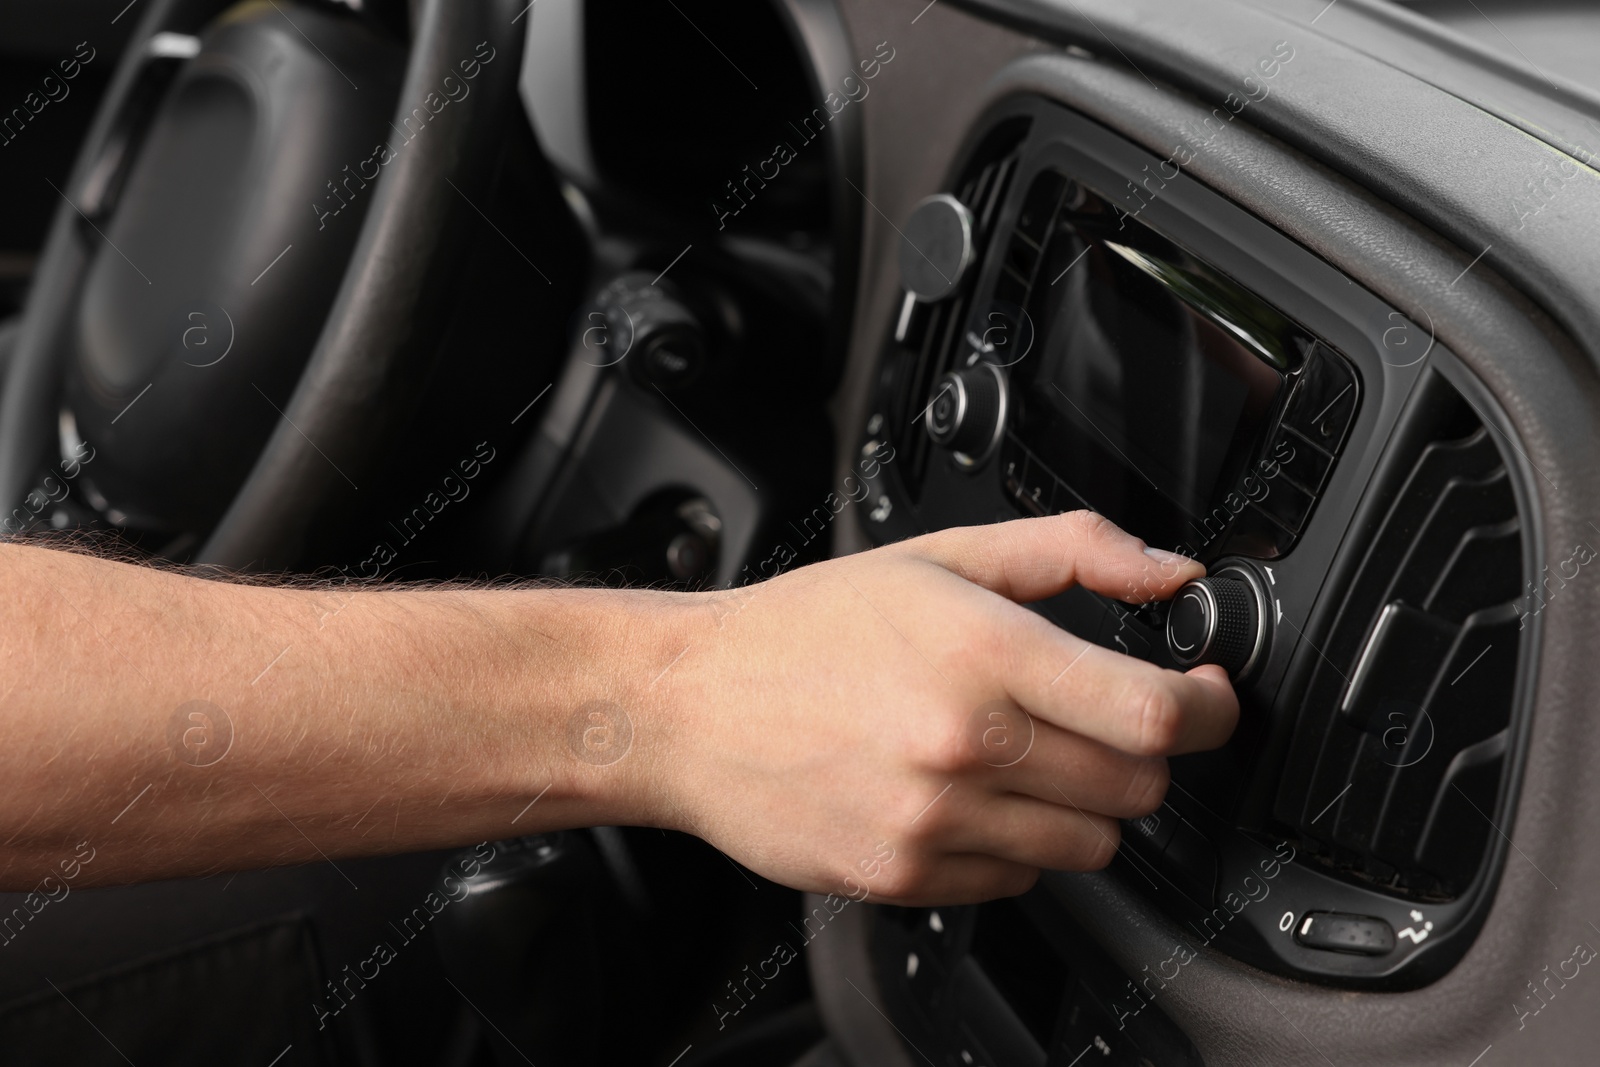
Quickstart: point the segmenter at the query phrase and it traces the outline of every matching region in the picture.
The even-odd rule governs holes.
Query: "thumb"
[[[1151,547],[1102,516],[1090,511],[1077,511],[1061,515],[1013,520],[987,526],[952,528],[902,542],[895,548],[914,554],[1015,602],[1031,602],[1054,596],[1075,584],[1133,604],[1168,598],[1187,581],[1205,575],[1203,564],[1178,554]]]

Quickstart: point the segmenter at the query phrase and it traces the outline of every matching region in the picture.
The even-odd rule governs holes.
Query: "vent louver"
[[[952,368],[966,327],[974,279],[979,272],[975,267],[959,290],[942,301],[915,308],[916,322],[901,340],[901,349],[891,366],[896,379],[891,427],[898,452],[905,457],[903,473],[907,490],[913,502],[918,499],[931,443],[916,420],[926,406],[935,380]],[[1019,146],[1028,129],[1026,120],[1004,123],[990,134],[974,153],[953,193],[971,212],[975,221],[974,247],[975,264],[982,264],[1016,163]]]
[[[1499,813],[1523,645],[1524,583],[1523,531],[1508,470],[1492,431],[1454,388],[1435,372],[1424,381],[1374,488],[1383,505],[1355,541],[1364,545],[1330,629],[1326,630],[1301,698],[1273,811],[1306,857],[1343,877],[1416,900],[1450,900],[1462,894],[1481,870]]]

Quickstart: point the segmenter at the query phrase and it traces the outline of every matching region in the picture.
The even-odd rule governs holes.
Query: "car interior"
[[[1170,601],[1137,606],[1079,588],[1030,607],[1065,631],[1164,667],[1223,666],[1240,696],[1240,727],[1221,750],[1176,758],[1161,809],[1125,823],[1115,861],[1098,873],[1047,872],[1026,895],[960,907],[912,908],[784,889],[689,835],[628,826],[536,834],[452,850],[39,895],[0,893],[0,1063],[966,1067],[1589,1063],[1600,1031],[1600,980],[1582,977],[1600,942],[1600,748],[1597,559],[1600,485],[1600,8],[1569,0],[504,0],[5,0],[0,13],[0,505],[7,536],[52,536],[206,573],[322,577],[334,589],[401,580],[528,580],[688,590],[736,589],[814,562],[937,530],[1089,509],[1208,568]],[[437,911],[415,906],[444,877],[462,889]]]

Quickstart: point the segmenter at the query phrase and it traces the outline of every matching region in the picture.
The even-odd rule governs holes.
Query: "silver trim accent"
[[[936,444],[943,446],[953,439],[964,421],[968,404],[968,397],[964,383],[956,372],[946,372],[937,383],[938,387],[929,402],[923,420],[929,436]],[[953,390],[955,394],[955,409],[950,421],[947,433],[943,434],[936,430],[933,419],[934,410],[940,397],[946,390]]]
[[[957,451],[952,453],[953,457],[959,465],[969,470],[978,466],[996,451],[1003,437],[1009,413],[1009,394],[1007,377],[1001,369],[992,364],[982,363],[996,378],[999,391],[999,397],[994,429],[991,439],[984,449],[978,455],[971,455]]]
[[[910,322],[917,300],[915,294],[907,291],[904,297],[894,333],[894,340],[898,343],[903,343],[908,333]]]
[[[173,59],[185,60],[194,58],[199,54],[201,45],[199,37],[162,30],[148,39],[145,50],[145,55],[150,58]]]
[[[71,409],[64,406],[58,411],[58,447],[62,463],[79,462],[79,454],[84,442],[78,430],[74,414]]]
[[[1199,665],[1214,643],[1220,614],[1214,594],[1210,587],[1197,581],[1190,581],[1180,589],[1177,601],[1194,597],[1207,609],[1204,616],[1210,621],[1197,650],[1190,656],[1181,654],[1171,632],[1171,611],[1168,616],[1167,636],[1169,649],[1173,650],[1175,659],[1187,667]]]
[[[1360,687],[1379,638],[1385,633],[1391,623],[1391,618],[1398,612],[1398,601],[1390,601],[1384,605],[1366,637],[1340,699],[1339,712],[1347,714],[1352,710],[1352,698]]]

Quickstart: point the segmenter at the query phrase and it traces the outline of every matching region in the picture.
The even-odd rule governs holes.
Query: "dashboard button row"
[[[1356,411],[1358,392],[1355,377],[1342,358],[1317,344],[1296,381],[1277,430],[1267,446],[1262,464],[1241,480],[1239,493],[1248,501],[1231,528],[1226,551],[1263,558],[1275,558],[1287,551],[1304,529],[1344,441]]]

